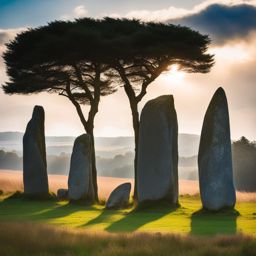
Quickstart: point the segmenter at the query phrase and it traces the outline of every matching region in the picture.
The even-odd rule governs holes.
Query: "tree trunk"
[[[70,87],[70,83],[69,79],[66,88],[67,95],[68,97],[72,102],[76,108],[79,117],[87,134],[91,135],[92,149],[92,179],[93,185],[94,195],[92,199],[95,202],[99,202],[98,193],[97,179],[96,158],[95,150],[94,135],[94,118],[98,111],[98,106],[100,99],[100,76],[101,72],[99,64],[95,66],[96,70],[94,88],[94,98],[92,95],[90,91],[86,85],[84,84],[82,76],[80,70],[76,67],[78,66],[74,65],[74,68],[78,78],[80,84],[82,88],[84,88],[90,102],[90,109],[88,115],[88,119],[86,120],[84,116],[83,112],[79,103],[77,102],[72,94]]]
[[[76,108],[78,115],[82,124],[84,128],[86,133],[91,135],[92,145],[92,174],[94,193],[94,200],[92,201],[99,202],[98,195],[97,177],[96,162],[95,150],[94,137],[93,128],[94,130],[94,119],[95,115],[97,112],[98,107],[95,107],[95,110],[91,105],[90,114],[90,118],[88,118],[88,121],[85,120],[81,107],[73,98],[74,97],[70,97],[70,99]]]
[[[90,127],[87,131],[87,133],[91,135],[92,147],[92,177],[94,192],[94,198],[96,202],[99,202],[98,194],[97,177],[96,161],[95,144],[93,129],[94,128],[90,129]],[[93,127],[93,124],[92,125]]]
[[[135,101],[130,100],[130,105],[132,113],[133,124],[134,134],[135,149],[134,166],[134,199],[137,200],[137,165],[138,149],[139,131],[139,118],[138,107],[138,103]]]

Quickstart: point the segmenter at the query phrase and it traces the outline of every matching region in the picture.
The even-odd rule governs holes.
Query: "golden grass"
[[[23,191],[23,183],[22,172],[20,171],[0,170],[0,190],[2,190],[6,193],[10,193],[19,190],[19,191]],[[98,177],[99,193],[99,197],[103,199],[103,200],[107,198],[115,187],[125,182],[131,182],[133,185],[133,180],[131,179],[114,178],[108,177]],[[67,188],[67,183],[68,177],[65,175],[48,175],[50,191],[56,193],[59,188]]]
[[[173,255],[177,256],[186,255],[190,256],[197,255],[227,255],[244,255],[249,256],[256,255],[256,241],[253,237],[241,235],[208,237],[200,237],[170,234],[152,233],[143,233],[135,232],[133,233],[111,234],[104,232],[89,232],[84,230],[49,226],[48,225],[24,223],[0,223],[0,255],[93,255],[97,256],[120,255]]]
[[[23,191],[22,174],[22,172],[18,171],[0,171],[0,190],[2,190],[5,192],[13,192],[19,190],[19,191]]]
[[[5,192],[23,191],[22,175],[22,171],[16,171],[0,170],[0,190],[3,190]],[[133,179],[123,178],[102,177],[98,177],[99,197],[104,200],[107,199],[112,190],[120,184],[126,182],[131,182],[133,187]],[[199,193],[199,188],[198,181],[186,180],[179,180],[179,191],[180,195],[195,195]],[[67,181],[68,177],[65,175],[48,175],[49,181],[50,191],[56,193],[59,188],[67,188]],[[256,193],[237,192],[237,202],[256,202]]]

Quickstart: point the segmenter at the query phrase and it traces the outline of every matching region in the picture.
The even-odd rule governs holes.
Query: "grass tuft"
[[[5,230],[5,232],[0,232],[0,255],[17,255],[21,256],[32,255],[94,255],[98,256],[119,255],[173,255],[177,256],[186,255],[215,255],[236,256],[245,255],[249,256],[256,255],[256,241],[253,237],[241,235],[241,234],[229,236],[204,237],[177,235],[173,234],[151,233],[141,233],[137,232],[133,233],[111,234],[104,232],[90,232],[79,229],[69,229],[39,224],[23,223],[0,223],[0,230]]]

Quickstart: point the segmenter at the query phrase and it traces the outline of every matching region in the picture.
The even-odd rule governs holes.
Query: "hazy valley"
[[[97,164],[99,176],[104,176],[124,178],[133,178],[133,170],[134,146],[133,137],[96,137],[95,141],[96,145]],[[46,140],[48,167],[48,172],[51,174],[68,174],[70,161],[70,157],[75,137],[59,137],[47,136]],[[22,168],[22,141],[23,133],[17,132],[2,132],[0,135],[0,169],[21,170]],[[179,134],[179,149],[180,161],[179,159],[180,175],[180,179],[196,179],[197,177],[196,157],[199,143],[199,136],[190,134]]]

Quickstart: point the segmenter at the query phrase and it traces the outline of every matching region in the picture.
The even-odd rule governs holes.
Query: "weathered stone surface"
[[[215,93],[209,105],[205,115],[201,134],[198,158],[199,176],[201,200],[204,208],[211,210],[219,210],[225,207],[232,207],[235,205],[236,199],[235,191],[233,183],[233,178],[232,161],[231,148],[230,131],[228,105],[224,89],[219,88]]]
[[[43,107],[39,106],[35,106],[33,111],[32,118],[27,125],[25,133],[23,139],[23,170],[24,194],[37,195],[48,194],[49,187],[48,186],[47,168],[46,157],[45,137],[44,128],[44,122],[45,116]]]
[[[178,130],[177,117],[174,105],[174,100],[172,95],[163,95],[146,103],[141,113],[138,150],[137,175],[137,187],[138,203],[144,203],[142,202],[165,200],[173,204],[178,204],[178,143],[177,145]]]
[[[57,192],[57,196],[58,200],[67,200],[68,198],[68,189],[58,189]]]
[[[92,201],[94,197],[93,183],[92,178],[92,147],[91,138],[89,134],[84,134],[78,137],[77,137],[74,143],[73,150],[71,157],[71,161],[70,168],[68,183],[68,196],[70,200],[79,200]]]
[[[109,209],[115,209],[122,208],[127,206],[129,202],[130,193],[131,189],[131,184],[129,183],[125,183],[120,185],[112,191],[106,204],[106,208]]]

